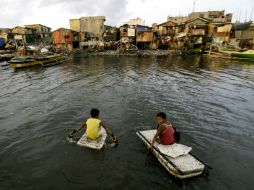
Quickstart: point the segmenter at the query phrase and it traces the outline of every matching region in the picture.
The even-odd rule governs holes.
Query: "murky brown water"
[[[0,189],[135,189],[143,190],[154,189],[200,189],[240,190],[253,189],[254,181],[253,173],[254,165],[254,65],[234,61],[224,61],[216,59],[208,60],[204,58],[196,57],[153,58],[149,57],[140,58],[136,57],[97,57],[74,57],[72,61],[54,67],[32,69],[14,72],[10,69],[1,69],[0,74]],[[135,134],[138,129],[149,129],[149,126],[155,126],[154,116],[159,111],[165,111],[168,115],[169,119],[182,133],[182,143],[193,147],[193,152],[213,167],[209,177],[203,177],[182,181],[175,180],[158,162],[153,156],[146,153],[145,147]],[[79,126],[88,115],[92,107],[100,108],[101,112],[101,117],[118,136],[120,143],[117,148],[107,147],[99,152],[93,151],[70,144],[66,140],[66,135],[73,129]]]

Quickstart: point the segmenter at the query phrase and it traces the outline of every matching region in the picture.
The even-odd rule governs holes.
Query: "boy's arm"
[[[83,128],[86,129],[87,125],[86,127],[86,122],[85,122],[78,128],[73,130],[69,135],[70,139],[71,138],[78,132]]]
[[[176,127],[172,124],[170,122],[170,124],[174,130],[175,133],[176,131]]]
[[[100,125],[104,128],[109,135],[112,135],[113,134],[105,124],[105,123],[101,121]]]
[[[100,124],[106,131],[111,137],[111,139],[113,143],[118,143],[117,137],[113,134],[105,124],[106,123],[101,122]]]
[[[152,141],[150,149],[151,148],[152,148],[156,140],[159,136],[161,134],[162,128],[160,125],[159,128],[158,128],[156,133]]]
[[[85,121],[77,130],[76,128],[76,132],[79,132],[82,128],[86,129],[87,126]]]

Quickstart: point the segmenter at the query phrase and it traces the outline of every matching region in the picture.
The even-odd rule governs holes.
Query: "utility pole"
[[[196,5],[195,1],[196,0],[194,0],[193,11],[194,13],[195,9],[195,3]]]
[[[252,21],[253,10],[253,6],[252,8],[250,17],[250,21]]]
[[[246,7],[245,14],[245,23],[247,20],[247,9]]]
[[[238,7],[237,12],[237,19],[236,17],[238,23],[239,22],[240,22],[239,18],[240,14],[240,11]]]

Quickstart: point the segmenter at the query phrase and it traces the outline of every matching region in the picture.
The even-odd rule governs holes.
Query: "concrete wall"
[[[80,31],[83,32],[89,32],[94,33],[96,37],[102,38],[103,33],[104,31],[104,27],[105,17],[103,16],[97,16],[93,17],[81,17],[80,22]]]
[[[186,16],[182,16],[174,17],[168,16],[167,19],[167,21],[172,21],[178,23],[183,23],[187,21],[188,21],[188,17]]]
[[[51,28],[46,26],[44,26],[40,24],[33,24],[29,25],[25,25],[25,27],[36,29],[36,32],[39,34],[50,34],[51,32]]]
[[[143,20],[140,18],[134,18],[136,19],[131,19],[127,22],[123,23],[129,25],[135,25],[133,26],[137,25],[141,25],[144,26],[145,24],[145,20]]]
[[[71,30],[63,28],[59,29],[55,31],[52,32],[52,42],[55,44],[71,44],[73,40],[73,35],[71,31]]]
[[[36,34],[36,30],[31,28],[21,27],[16,27],[12,29],[12,33],[15,34]]]
[[[193,12],[188,15],[188,19],[190,20],[195,19],[200,17],[212,20],[214,22],[231,22],[232,20],[232,14],[230,13],[225,15],[225,11],[224,10],[222,11],[215,11],[199,12]]]
[[[70,19],[70,29],[74,31],[79,32],[81,31],[80,25],[81,23],[80,24],[80,19]]]
[[[25,25],[25,27],[35,29],[36,31],[37,36],[37,40],[41,40],[45,42],[50,42],[50,40],[51,28],[40,24],[33,24],[31,25]]]

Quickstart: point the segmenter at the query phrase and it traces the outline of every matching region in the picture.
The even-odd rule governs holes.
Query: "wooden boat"
[[[232,48],[228,48],[223,46],[211,46],[210,49],[211,50],[205,53],[207,54],[202,54],[209,57],[213,57],[225,59],[236,60],[245,60],[249,61],[254,58],[254,50],[242,51],[238,48],[238,50],[236,47]],[[212,49],[216,50],[217,51],[212,51]]]
[[[231,55],[228,55],[224,53],[225,54],[218,52],[209,52],[206,54],[204,54],[202,55],[210,58],[213,58],[223,59],[232,60],[238,60],[249,61],[250,59],[248,58],[234,57],[230,54]]]
[[[250,59],[254,59],[254,50],[246,50],[248,51],[238,52],[233,52],[232,51],[231,56],[235,57],[246,58]]]
[[[50,64],[63,62],[63,61],[67,60],[65,59],[67,58],[61,55],[56,54],[56,55],[43,56],[39,57],[34,57],[30,56],[26,57],[15,57],[9,61],[8,62],[12,68],[16,69],[29,67],[36,66],[46,66]]]
[[[176,150],[175,153],[178,154],[174,156],[171,154],[172,155],[165,154],[165,151],[162,151],[158,143],[155,143],[154,147],[152,150],[153,154],[169,173],[176,177],[176,178],[183,179],[189,178],[202,175],[204,173],[211,167],[206,164],[189,152],[185,150]],[[143,141],[146,146],[146,147],[150,147],[153,138],[156,132],[156,130],[148,130],[146,131],[139,131],[136,133],[141,140]],[[178,153],[182,151],[184,152],[181,154]],[[172,149],[172,147],[168,147],[168,149]],[[171,145],[165,145],[168,146],[173,146]]]

